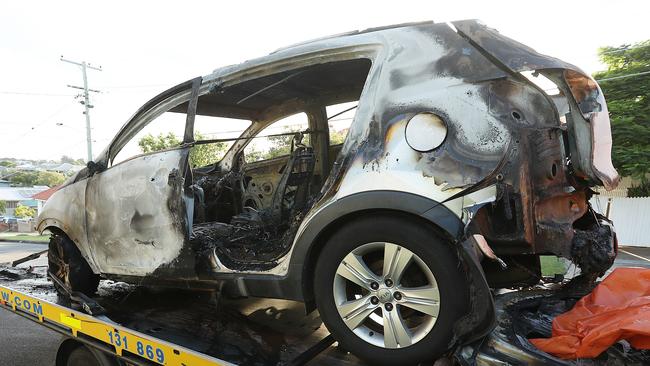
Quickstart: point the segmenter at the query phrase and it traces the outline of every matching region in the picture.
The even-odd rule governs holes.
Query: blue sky
[[[67,84],[81,85],[81,73],[77,67],[59,61],[60,56],[102,66],[102,72],[89,71],[90,87],[102,90],[101,94],[92,96],[95,108],[91,110],[95,154],[101,151],[119,128],[141,104],[167,87],[196,76],[206,74],[219,67],[263,55],[283,46],[322,36],[375,26],[423,20],[445,21],[476,18],[505,34],[542,52],[571,62],[591,73],[601,68],[595,52],[599,46],[638,42],[650,38],[650,27],[645,19],[650,11],[650,3],[643,1],[544,1],[539,3],[510,1],[324,1],[319,3],[302,1],[250,1],[232,2],[187,0],[182,2],[148,1],[17,1],[0,3],[0,150],[0,157],[40,159],[58,159],[62,154],[85,159],[85,122],[81,106],[74,98],[78,91],[67,88]],[[231,126],[223,126],[223,130],[232,130]]]

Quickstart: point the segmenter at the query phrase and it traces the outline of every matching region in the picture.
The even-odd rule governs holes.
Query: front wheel
[[[75,244],[65,234],[56,233],[51,236],[48,251],[48,269],[49,275],[57,278],[68,290],[81,292],[88,296],[94,295],[97,290],[99,282],[99,276],[93,273],[90,267]],[[55,288],[63,295],[67,295],[67,291],[54,281]]]
[[[452,330],[455,321],[465,314],[469,301],[465,274],[461,272],[458,258],[452,246],[440,238],[436,231],[425,224],[401,217],[376,216],[357,220],[345,226],[330,237],[317,260],[314,284],[316,303],[325,325],[343,347],[373,364],[412,364],[437,358],[448,350],[453,336]]]

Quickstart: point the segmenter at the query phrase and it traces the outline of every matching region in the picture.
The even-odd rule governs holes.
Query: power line
[[[65,94],[43,93],[30,92],[8,91],[0,91],[0,94],[7,95],[13,95],[34,96],[38,96],[59,97],[66,97],[75,96],[72,94]]]
[[[11,143],[16,143],[23,139],[24,137],[33,132],[38,128],[42,126],[48,122],[54,117],[63,111],[71,106],[72,105],[63,105],[62,107],[43,120],[39,123],[33,126],[27,131],[20,135],[15,139],[12,140]]]
[[[127,89],[148,88],[156,88],[165,87],[170,85],[172,84],[153,84],[149,85],[135,85],[115,86],[101,86],[101,88],[106,89]]]
[[[650,74],[650,71],[644,71],[646,72],[641,72],[637,73],[624,75],[611,77],[607,78],[600,79],[596,80],[598,82],[614,80],[622,79],[632,77]]]
[[[646,45],[631,47],[625,47],[617,49],[604,52],[600,53],[601,54],[607,54],[623,52],[637,49],[642,48],[650,47],[650,44]]]

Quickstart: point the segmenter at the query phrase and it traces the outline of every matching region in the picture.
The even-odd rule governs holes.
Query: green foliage
[[[181,141],[174,133],[170,132],[165,135],[161,133],[157,136],[150,134],[145,135],[138,141],[138,145],[143,153],[147,153],[159,151],[175,147],[181,144]]]
[[[228,145],[224,142],[213,143],[194,146],[190,152],[190,162],[193,167],[200,167],[209,165],[221,160],[226,152]],[[194,136],[196,141],[206,140],[208,138],[196,130]]]
[[[9,167],[15,167],[16,165],[16,163],[11,161],[0,161],[0,166]]]
[[[65,177],[62,173],[47,171],[42,171],[38,173],[37,179],[35,185],[45,185],[51,187],[57,186],[61,184],[65,181]]]
[[[294,135],[289,135],[287,136],[276,136],[260,137],[262,138],[266,138],[270,146],[269,148],[264,151],[259,151],[253,146],[249,145],[245,152],[245,157],[247,162],[252,162],[271,159],[278,157],[287,155],[291,153],[291,146]],[[305,134],[301,142],[306,145],[310,145],[310,134]],[[285,127],[284,132],[282,133],[295,132],[299,132],[300,129]]]
[[[60,160],[62,164],[63,163],[67,163],[74,164],[76,160],[66,155],[63,155]]]
[[[190,150],[190,163],[192,168],[200,167],[215,163],[222,158],[227,148],[226,142],[217,142],[208,144],[196,145]],[[165,134],[160,133],[157,137],[151,134],[144,135],[138,142],[139,147],[143,153],[147,153],[164,150],[178,146],[182,143],[181,139],[171,132]],[[195,131],[195,141],[205,140],[207,138],[198,131]]]
[[[33,209],[27,206],[22,205],[18,205],[14,212],[14,216],[18,217],[19,218],[25,218],[32,217],[32,218],[36,216],[36,211]]]
[[[82,159],[75,159],[66,155],[63,155],[60,160],[61,163],[68,163],[78,165],[85,165],[85,161]]]
[[[646,183],[638,186],[633,186],[628,188],[628,196],[631,197],[650,197],[650,184]]]
[[[246,149],[245,154],[245,158],[247,162],[251,162],[260,161],[265,159],[265,153],[256,149],[253,147]]]
[[[267,138],[271,145],[269,149],[264,153],[261,160],[266,160],[285,155],[288,155],[291,151],[291,143],[294,136],[273,136]],[[286,130],[290,133],[291,131]]]
[[[16,186],[24,186],[45,185],[51,187],[62,184],[65,180],[65,176],[62,174],[57,172],[43,171],[36,172],[34,171],[19,171],[14,173],[8,178],[11,183]]]
[[[31,186],[35,183],[38,176],[38,172],[28,171],[18,171],[9,176],[8,180],[14,185],[21,186]]]
[[[335,145],[343,143],[347,134],[347,130],[340,131],[336,131],[330,130],[330,145]]]
[[[641,185],[627,193],[641,193],[650,190],[648,179],[650,172],[650,74],[632,75],[650,71],[650,40],[633,45],[624,45],[620,47],[606,47],[599,49],[599,58],[608,66],[607,70],[595,73],[594,77],[598,80],[606,98],[612,123],[613,151],[612,156],[614,165],[622,176],[630,176],[640,181]],[[605,79],[618,77],[628,75],[628,77],[610,80]]]
[[[6,202],[4,201],[0,201],[0,214],[4,214],[6,211]]]

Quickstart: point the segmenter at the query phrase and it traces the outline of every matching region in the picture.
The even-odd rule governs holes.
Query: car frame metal
[[[396,214],[431,227],[454,246],[468,286],[469,311],[456,321],[450,346],[484,336],[495,324],[490,288],[526,284],[540,279],[538,254],[553,254],[574,260],[593,280],[613,263],[616,244],[612,225],[592,211],[588,202],[595,186],[615,187],[619,178],[610,160],[611,140],[606,104],[597,83],[579,68],[557,59],[540,54],[473,20],[449,23],[426,22],[361,31],[295,45],[251,61],[215,70],[212,74],[179,84],[149,101],[126,123],[106,149],[50,198],[38,218],[37,230],[64,234],[72,240],[93,272],[106,277],[145,284],[202,287],[225,281],[238,295],[283,298],[303,301],[314,309],[313,269],[329,237],[344,223],[366,214]],[[197,211],[197,173],[222,175],[241,168],[242,150],[262,129],[285,116],[300,112],[309,114],[312,137],[328,127],[324,106],[357,100],[359,104],[345,142],[335,157],[327,152],[328,139],[312,138],[315,170],[323,179],[305,209],[286,220],[278,255],[266,265],[235,265],[214,250],[200,259],[191,240]],[[198,114],[252,119],[252,125],[237,139],[219,163],[192,171],[188,164],[191,147],[222,140],[194,140],[194,118]],[[181,146],[138,156],[114,165],[115,155],[137,132],[164,110],[188,114]],[[306,86],[324,75],[333,79],[323,93],[287,95],[293,85]],[[554,83],[559,92],[552,95],[530,80],[540,75]],[[345,76],[334,81],[339,66]]]

